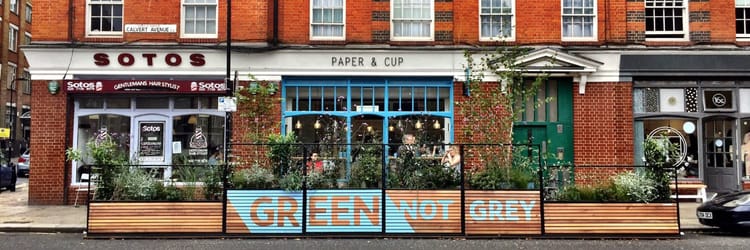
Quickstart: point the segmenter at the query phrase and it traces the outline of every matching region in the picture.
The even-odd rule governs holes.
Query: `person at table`
[[[458,172],[460,171],[461,156],[459,150],[457,146],[453,145],[448,148],[445,154],[442,158],[440,163],[444,165],[443,166],[447,168],[451,168]]]
[[[416,139],[414,135],[410,134],[405,134],[402,139],[403,144],[399,147],[397,153],[399,158],[413,157],[415,157],[419,156],[419,152],[418,148],[416,144]]]
[[[319,157],[318,153],[312,153],[308,162],[307,163],[308,171],[313,171],[321,173],[323,172],[323,161],[319,159]]]

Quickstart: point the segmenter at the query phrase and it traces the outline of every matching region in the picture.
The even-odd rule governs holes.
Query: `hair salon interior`
[[[565,162],[580,165],[643,165],[642,143],[648,136],[666,136],[681,148],[679,181],[707,184],[710,191],[721,192],[749,188],[750,95],[750,0],[689,0],[553,0],[531,1],[501,0],[263,0],[232,1],[190,0],[140,1],[116,0],[48,0],[36,7],[34,41],[23,47],[33,85],[31,104],[35,111],[30,138],[34,164],[29,181],[29,204],[72,204],[75,188],[80,184],[78,163],[65,161],[66,148],[80,148],[103,131],[114,137],[137,161],[168,165],[185,153],[207,157],[224,143],[226,112],[219,110],[218,98],[225,95],[225,78],[236,79],[241,87],[255,80],[274,82],[280,90],[273,94],[281,99],[278,109],[279,133],[296,133],[302,142],[320,142],[316,130],[343,123],[353,141],[366,139],[356,129],[374,130],[380,143],[401,143],[402,134],[423,130],[421,140],[431,143],[472,143],[463,137],[464,121],[455,103],[471,98],[462,91],[466,77],[464,52],[499,46],[528,46],[536,49],[518,60],[528,74],[549,73],[549,77],[536,97],[552,101],[520,116],[515,134],[531,134],[544,151],[553,152],[550,162]],[[232,134],[236,142],[247,128],[236,124]],[[235,124],[251,118],[233,117]]]

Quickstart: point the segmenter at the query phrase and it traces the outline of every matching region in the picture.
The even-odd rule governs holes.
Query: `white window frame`
[[[26,14],[25,18],[26,22],[31,23],[32,21],[33,8],[31,3],[27,3],[26,5],[26,9],[25,10]]]
[[[390,37],[391,41],[434,41],[435,33],[435,4],[434,0],[390,0],[391,11],[390,14]],[[430,16],[429,20],[425,19],[404,19],[404,21],[410,20],[415,21],[413,20],[430,21],[430,35],[425,37],[418,37],[396,36],[395,32],[394,32],[397,20],[395,18],[394,12],[396,8],[397,2],[402,3],[405,1],[424,1],[429,2],[430,6]]]
[[[29,70],[27,69],[29,68],[25,68],[23,74],[23,78],[27,79],[23,81],[23,87],[22,89],[24,94],[31,94],[32,88],[31,79],[31,75]]]
[[[9,9],[11,13],[18,14],[18,1],[20,0],[9,0]]]
[[[25,32],[24,35],[24,39],[23,44],[25,45],[29,45],[31,43],[32,39],[32,34],[28,32]]]
[[[185,0],[181,0],[181,4],[180,9],[181,13],[180,16],[180,34],[181,38],[207,38],[211,39],[218,38],[219,9],[219,1],[217,0],[213,3],[186,3]],[[209,34],[205,33],[203,34],[187,34],[185,29],[186,25],[186,13],[185,8],[188,6],[210,6],[212,5],[214,6],[216,21],[214,26],[215,34]],[[204,17],[204,21],[206,20]]]
[[[340,24],[336,23],[314,23],[313,19],[313,15],[314,5],[315,0],[310,0],[310,40],[345,40],[346,36],[346,0],[341,0],[342,4],[341,8],[342,10],[342,21]],[[313,32],[315,25],[324,26],[342,26],[342,36],[315,36]],[[322,8],[325,9],[330,9],[328,8]]]
[[[564,14],[565,7],[564,3],[568,0],[561,0],[561,28],[560,32],[562,41],[597,41],[598,37],[598,5],[597,0],[591,0],[593,3],[593,14]],[[592,17],[592,36],[579,36],[581,37],[567,36],[567,38],[564,34],[565,25],[564,20],[565,17],[573,17],[575,18]],[[582,6],[571,6],[572,9],[585,8]],[[573,4],[575,0],[570,0],[571,4]],[[584,0],[580,1],[583,3]]]
[[[17,52],[18,48],[19,27],[14,24],[9,24],[8,44],[8,48],[10,51]]]
[[[649,2],[659,2],[663,3],[668,2],[682,2],[682,23],[683,31],[645,31],[646,41],[689,41],[689,11],[688,0],[645,0],[644,3],[646,9],[653,8],[649,6]],[[682,38],[667,38],[649,37],[649,35],[682,35]],[[645,19],[648,19],[648,16],[644,15]],[[644,19],[644,25],[646,22]]]
[[[736,0],[735,3],[735,10],[740,9],[746,9],[750,10],[750,0]],[[736,32],[736,36],[737,40],[750,41],[750,25],[746,25],[745,27],[746,33],[742,34]],[[748,15],[742,20],[746,20],[750,21],[750,11],[747,12]],[[735,14],[735,22],[738,20]]]
[[[94,0],[86,0],[87,5],[86,8],[86,37],[110,37],[117,36],[121,37],[123,35],[125,15],[125,7],[124,9],[125,0],[112,0],[108,1]],[[118,31],[92,31],[91,28],[92,27],[91,20],[92,8],[91,10],[92,5],[102,5],[102,4],[106,5],[107,4],[118,5],[122,6],[122,17],[121,15],[123,21],[121,25],[122,30]]]
[[[8,68],[7,70],[8,74],[6,77],[7,83],[6,88],[8,89],[17,90],[15,81],[17,73],[17,67],[16,63],[8,62]]]
[[[488,36],[483,36],[482,31],[482,16],[503,16],[507,14],[501,13],[495,13],[483,14],[482,11],[483,6],[482,4],[483,0],[479,0],[478,6],[479,10],[478,11],[479,15],[478,16],[478,32],[480,41],[515,41],[516,35],[516,0],[506,0],[511,2],[511,14],[510,12],[511,20],[511,29],[510,36],[506,37]]]

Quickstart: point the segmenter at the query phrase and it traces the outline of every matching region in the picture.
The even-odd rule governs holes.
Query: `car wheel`
[[[16,190],[15,184],[12,184],[8,186],[9,191],[13,192],[17,191]]]

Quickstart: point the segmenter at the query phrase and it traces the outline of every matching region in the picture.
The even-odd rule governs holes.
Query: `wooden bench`
[[[670,197],[674,199],[680,198],[695,198],[697,202],[704,202],[709,200],[706,190],[707,185],[703,184],[687,184],[689,183],[675,185],[673,182],[670,186],[670,190],[674,193]],[[682,190],[686,190],[694,192],[696,194],[678,194]]]

